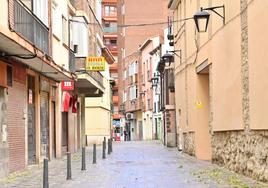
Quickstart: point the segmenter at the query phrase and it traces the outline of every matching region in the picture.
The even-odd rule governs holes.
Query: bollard
[[[110,155],[111,154],[111,150],[110,139],[108,139],[108,154]]]
[[[82,170],[86,170],[86,162],[85,158],[86,152],[86,148],[84,147],[82,147],[82,166],[81,170],[84,171]]]
[[[48,175],[48,159],[44,159],[43,168],[43,188],[49,188]]]
[[[110,145],[111,149],[110,147],[111,150],[111,154],[113,151],[113,139],[111,137],[111,144],[110,142],[111,146]]]
[[[105,159],[106,158],[106,154],[105,150],[106,146],[105,141],[103,141],[103,148],[102,159]]]
[[[96,161],[96,144],[94,144],[93,147],[93,164],[94,164],[98,163]]]
[[[71,180],[71,153],[69,152],[67,152],[67,180]]]
[[[106,151],[106,137],[104,137],[104,141],[105,149]]]

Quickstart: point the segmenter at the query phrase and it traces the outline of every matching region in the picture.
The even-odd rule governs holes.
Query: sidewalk
[[[195,158],[178,152],[175,148],[167,148],[163,146],[158,142],[142,142],[123,142],[119,143],[113,142],[113,153],[104,160],[102,158],[102,147],[97,147],[97,165],[92,165],[92,147],[86,149],[86,171],[81,171],[81,152],[72,156],[72,180],[66,180],[66,158],[49,162],[49,187],[52,188],[103,188],[158,188],[193,188],[222,187],[226,188],[233,187],[241,188],[252,187],[268,188],[268,184],[264,184],[243,176],[238,175],[227,170],[211,164],[208,162],[196,160]],[[21,188],[42,188],[42,167],[34,166],[25,171],[11,175],[4,179],[0,180],[0,188],[6,188],[16,187]]]

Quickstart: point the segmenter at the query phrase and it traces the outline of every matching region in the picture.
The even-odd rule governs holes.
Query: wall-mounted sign
[[[86,70],[89,71],[104,71],[105,69],[105,58],[103,57],[87,57],[86,60]]]
[[[203,107],[203,105],[201,101],[197,101],[196,104],[196,108],[198,109],[202,109]]]
[[[61,84],[61,88],[64,92],[65,91],[69,90],[70,91],[74,90],[74,81],[62,81]]]

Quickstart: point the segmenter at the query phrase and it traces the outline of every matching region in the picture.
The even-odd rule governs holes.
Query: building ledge
[[[16,56],[13,57],[32,69],[44,75],[57,81],[67,80],[72,80],[75,78],[75,74],[73,74],[57,64],[56,64],[50,56],[46,55],[40,50],[35,47],[28,41],[16,33],[12,32],[8,29],[2,26],[0,26],[0,51],[4,54],[0,54],[3,56],[1,57],[16,55],[23,55],[32,56],[32,58],[28,59],[23,59]]]
[[[77,74],[77,80],[76,85],[78,92],[86,97],[96,97],[103,96],[101,95],[105,92],[105,88],[100,84],[93,78],[88,74],[86,73],[79,73],[81,74]]]

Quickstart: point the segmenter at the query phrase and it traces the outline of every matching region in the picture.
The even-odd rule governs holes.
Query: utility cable
[[[173,23],[183,22],[194,18],[192,17],[187,18],[178,20],[175,20],[167,22],[161,22],[147,23],[131,24],[127,24],[117,25],[117,27],[125,28],[130,27],[142,27],[146,26],[161,25]],[[72,22],[80,23],[84,23],[85,25],[85,22],[80,21],[72,20]],[[86,23],[89,25],[100,25],[97,23]]]

